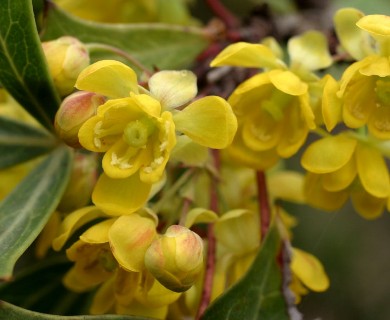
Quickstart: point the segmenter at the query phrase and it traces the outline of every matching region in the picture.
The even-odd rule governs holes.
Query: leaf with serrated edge
[[[209,41],[203,29],[195,27],[187,27],[165,24],[156,23],[128,24],[106,24],[87,21],[81,19],[70,15],[60,9],[51,3],[46,18],[46,28],[42,38],[45,40],[51,40],[66,34],[76,37],[85,43],[98,43],[115,47],[129,54],[148,68],[169,69],[185,68],[190,66],[194,61],[197,55],[208,45]],[[101,52],[91,51],[91,59],[94,61],[104,59],[113,59],[120,60],[135,68],[129,61],[123,60],[120,55],[109,54]]]
[[[279,250],[281,241],[279,233],[276,226],[272,225],[265,239],[261,248],[248,272],[233,286],[210,305],[201,320],[227,320],[244,319],[249,320],[253,319],[282,320],[289,320],[282,291],[282,286],[281,271],[277,264],[276,260]]]
[[[34,127],[28,124],[10,119],[11,118],[0,117],[0,170],[10,166],[15,165],[42,155],[48,152],[54,148],[56,144],[56,139],[46,131],[42,129]]]
[[[58,204],[67,184],[71,170],[73,154],[69,148],[64,146],[56,149],[43,161],[33,170],[29,174],[0,204],[0,279],[8,279],[12,276],[12,272],[15,264],[18,259],[31,244],[41,231],[50,216]]]
[[[27,110],[41,123],[50,130],[53,130],[53,119],[60,103],[58,96],[48,70],[38,34],[36,28],[31,0],[2,0],[0,3],[0,81],[3,87]]]
[[[150,318],[138,317],[134,316],[114,315],[105,315],[89,316],[85,315],[75,316],[63,316],[44,314],[35,312],[21,308],[0,300],[0,319],[15,320],[153,320]]]

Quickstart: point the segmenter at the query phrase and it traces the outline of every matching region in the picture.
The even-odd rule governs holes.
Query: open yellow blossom
[[[311,94],[311,86],[319,84],[318,78],[311,71],[331,65],[331,60],[326,48],[326,42],[324,36],[317,32],[309,32],[301,36],[290,39],[288,48],[291,63],[289,69],[270,48],[263,44],[236,43],[227,47],[211,62],[211,66],[222,66],[226,65],[265,68],[265,72],[257,74],[239,85],[228,99],[238,120],[239,126],[238,131],[232,144],[227,150],[228,155],[239,163],[257,169],[262,170],[272,167],[281,158],[288,158],[295,154],[306,140],[309,130],[316,127],[315,118],[312,104],[319,99]]]
[[[328,210],[334,210],[340,208],[346,201],[351,194],[351,199],[356,211],[366,218],[375,218],[381,214],[390,195],[390,182],[388,169],[382,154],[375,146],[365,141],[358,140],[354,137],[343,134],[326,137],[316,141],[309,146],[303,155],[301,162],[303,167],[309,171],[305,184],[306,196],[309,203],[317,207]]]
[[[367,125],[370,133],[374,136],[380,139],[390,139],[390,65],[389,61],[390,51],[390,17],[382,15],[370,15],[366,16],[356,9],[342,9],[337,12],[334,19],[335,23],[336,31],[341,43],[347,52],[358,61],[350,65],[344,72],[340,81],[340,87],[337,92],[337,96],[341,99],[342,111],[343,120],[348,127],[357,128]]]
[[[227,147],[232,141],[237,128],[237,121],[229,104],[222,98],[215,96],[210,96],[199,99],[191,103],[181,110],[175,109],[184,106],[197,95],[196,77],[191,71],[162,71],[155,74],[149,80],[149,91],[139,86],[135,72],[127,66],[117,61],[105,60],[91,65],[82,72],[77,80],[76,87],[82,90],[98,93],[108,97],[107,102],[97,108],[97,114],[86,121],[79,130],[79,140],[81,145],[91,151],[105,153],[103,159],[104,183],[110,186],[99,187],[103,182],[98,182],[98,189],[104,188],[106,192],[99,192],[99,196],[94,194],[94,204],[101,205],[96,202],[107,204],[118,202],[112,200],[114,192],[119,192],[119,186],[130,185],[119,181],[125,179],[131,179],[133,175],[138,175],[139,183],[133,185],[137,188],[141,185],[148,185],[158,182],[162,176],[172,150],[176,143],[176,131],[185,135],[196,143],[206,147],[219,149]],[[128,187],[126,194],[130,197],[134,191]]]

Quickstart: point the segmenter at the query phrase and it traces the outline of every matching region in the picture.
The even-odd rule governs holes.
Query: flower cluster
[[[77,292],[96,290],[91,307],[92,314],[116,313],[164,319],[170,316],[196,316],[205,291],[210,294],[209,303],[228,290],[245,275],[262,246],[270,224],[279,230],[288,259],[278,263],[288,265],[291,281],[281,289],[294,294],[294,303],[298,303],[309,290],[320,292],[329,288],[329,279],[320,261],[311,254],[292,245],[295,219],[282,208],[285,201],[309,205],[326,210],[338,210],[350,199],[356,211],[365,218],[372,219],[381,215],[385,208],[390,209],[390,178],[386,158],[390,156],[388,141],[390,137],[390,18],[382,15],[366,15],[354,9],[341,9],[334,16],[335,29],[340,43],[336,53],[348,61],[353,60],[338,80],[325,72],[334,62],[325,35],[317,31],[309,31],[291,38],[287,44],[287,58],[274,38],[264,38],[261,43],[237,42],[229,45],[213,58],[210,67],[251,68],[253,73],[234,88],[227,98],[198,94],[197,76],[190,70],[166,70],[138,73],[128,65],[116,60],[101,60],[90,64],[87,46],[70,36],[42,44],[56,89],[63,99],[55,118],[54,126],[58,137],[75,150],[76,160],[68,188],[37,242],[37,256],[44,256],[50,244],[57,252],[66,247],[66,255],[74,264],[64,277],[65,287]],[[284,162],[300,152],[303,172],[285,171]],[[144,6],[136,1],[133,5]],[[19,179],[23,172],[15,175]]]

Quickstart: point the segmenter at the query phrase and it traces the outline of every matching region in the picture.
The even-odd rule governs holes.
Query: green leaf
[[[87,316],[83,315],[79,316],[62,316],[39,313],[27,310],[21,308],[0,300],[0,319],[15,320],[147,320],[151,318],[146,318],[130,316],[116,315],[107,315]]]
[[[248,272],[233,286],[225,293],[218,298],[206,311],[201,320],[244,319],[255,319],[280,320],[289,319],[287,312],[285,300],[282,291],[282,282],[281,271],[277,263],[277,255],[278,257],[281,241],[280,236],[276,226],[272,225],[265,239],[261,248]]]
[[[18,268],[24,267],[20,273],[19,271],[11,281],[0,284],[0,299],[11,303],[26,309],[53,314],[82,314],[88,311],[88,301],[90,293],[85,293],[81,294],[68,291],[62,284],[62,278],[73,264],[64,256],[52,256],[36,263],[32,261],[23,261],[18,264]]]
[[[58,204],[67,184],[71,170],[73,153],[66,147],[60,147],[55,150],[31,172],[0,204],[0,278],[7,279],[11,277],[14,266],[18,259],[31,244],[43,228],[48,219]]]
[[[29,160],[46,153],[53,149],[56,144],[56,139],[46,131],[28,124],[10,119],[11,118],[0,117],[0,154],[2,155],[0,158],[0,169],[2,169]]]
[[[165,24],[150,23],[140,24],[105,24],[82,20],[63,11],[53,4],[51,4],[48,11],[46,19],[46,29],[42,39],[47,40],[51,40],[64,35],[68,35],[73,36],[85,43],[94,43],[108,45],[114,47],[127,53],[147,67],[151,69],[155,67],[162,69],[173,69],[189,67],[193,62],[198,54],[207,46],[209,41],[203,29],[192,27],[187,27]],[[120,60],[128,64],[132,67],[136,67],[116,54],[99,52],[92,50],[90,58],[94,61],[104,59],[111,59]]]
[[[41,123],[48,129],[53,130],[53,120],[60,102],[59,98],[55,90],[54,85],[50,76],[36,28],[31,0],[2,0],[0,3],[0,81],[3,87],[28,111]]]

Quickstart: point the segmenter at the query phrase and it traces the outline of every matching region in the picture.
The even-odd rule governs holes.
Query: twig
[[[216,16],[220,18],[225,24],[228,29],[233,29],[239,26],[239,20],[219,1],[221,0],[206,0],[207,5],[209,6]]]
[[[149,77],[153,75],[153,72],[140,62],[140,61],[130,54],[116,47],[110,45],[98,43],[89,43],[85,45],[89,51],[106,51],[111,52],[126,59],[128,61],[135,66],[145,72]]]
[[[269,203],[267,188],[266,179],[264,171],[256,171],[256,181],[257,185],[258,201],[260,217],[260,222],[261,240],[263,240],[269,228],[271,217],[271,213]]]
[[[199,320],[202,316],[210,303],[215,269],[216,242],[214,234],[214,225],[210,223],[208,226],[207,235],[208,242],[207,253],[207,258],[206,267],[203,286],[201,298],[196,319]],[[214,211],[214,212],[218,212],[218,198],[217,189],[218,179],[213,175],[210,191],[210,209]],[[218,173],[220,170],[220,155],[218,150],[211,150],[214,160],[215,169]]]

